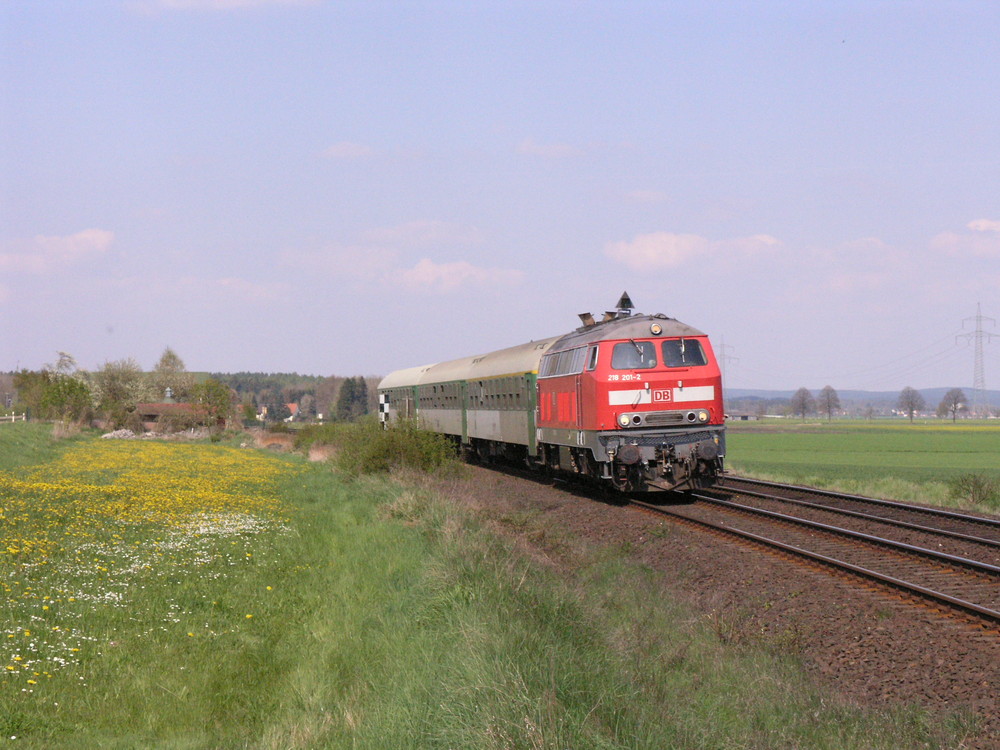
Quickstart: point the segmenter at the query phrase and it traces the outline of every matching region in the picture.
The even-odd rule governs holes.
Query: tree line
[[[128,427],[139,430],[142,422],[136,408],[141,404],[182,403],[196,405],[197,413],[215,421],[224,421],[236,415],[252,421],[263,415],[267,421],[283,421],[292,418],[303,420],[353,420],[375,410],[377,377],[306,376],[293,373],[215,373],[198,375],[188,372],[181,357],[168,346],[151,371],[145,372],[133,358],[107,362],[93,373],[80,368],[70,354],[59,351],[57,361],[36,371],[25,370],[0,376],[0,390],[4,399],[0,407],[28,413],[31,418],[81,423],[97,421],[110,428]]]
[[[810,414],[815,413],[826,416],[828,420],[832,420],[833,414],[841,409],[840,399],[835,389],[827,384],[816,397],[805,387],[799,388],[792,396],[789,402],[790,413],[800,416],[803,420]],[[956,421],[958,415],[968,412],[968,400],[961,388],[953,388],[947,391],[937,407],[936,413],[939,418],[951,417],[952,421]],[[928,406],[922,394],[910,386],[906,386],[901,391],[896,401],[896,408],[898,412],[908,417],[912,424],[916,414],[925,410]]]

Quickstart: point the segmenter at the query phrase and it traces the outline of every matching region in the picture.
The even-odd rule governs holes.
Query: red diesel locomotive
[[[380,415],[384,423],[400,417],[416,417],[429,429],[448,435],[465,451],[487,459],[498,457],[525,461],[528,465],[589,477],[623,491],[691,489],[711,485],[722,471],[725,452],[724,419],[720,370],[707,335],[666,315],[634,315],[628,294],[623,294],[616,310],[597,323],[589,313],[580,316],[585,325],[568,334],[478,356],[390,373],[379,385]]]

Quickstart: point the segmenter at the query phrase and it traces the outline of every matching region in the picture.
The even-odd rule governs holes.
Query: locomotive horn
[[[635,308],[626,290],[622,294],[616,306],[619,313],[624,317],[630,315],[632,310]]]

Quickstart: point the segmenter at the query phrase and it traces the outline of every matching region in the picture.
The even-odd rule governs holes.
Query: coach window
[[[616,370],[650,369],[656,366],[657,362],[655,348],[652,342],[637,342],[631,341],[616,344],[613,350],[611,367]]]
[[[707,358],[700,342],[696,339],[674,339],[662,341],[662,353],[664,365],[672,368],[683,367],[702,366],[707,364]]]

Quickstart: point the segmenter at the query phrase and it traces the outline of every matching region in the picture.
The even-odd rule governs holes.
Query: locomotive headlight
[[[698,413],[698,420],[703,423],[708,422],[709,418],[709,414],[707,410],[700,410]]]
[[[630,415],[626,414],[621,414],[618,419],[619,424],[623,427],[627,427],[630,423],[631,419]]]
[[[659,336],[662,332],[662,326],[657,323],[653,323],[650,327],[650,332],[655,336]]]

